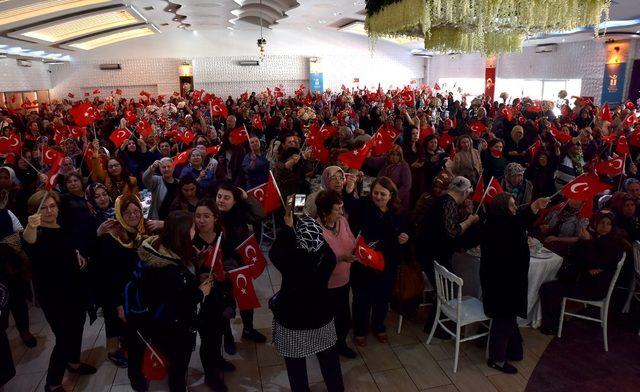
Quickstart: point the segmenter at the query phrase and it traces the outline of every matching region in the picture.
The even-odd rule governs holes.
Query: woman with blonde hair
[[[456,141],[456,153],[451,166],[451,171],[454,176],[462,176],[470,180],[472,184],[476,184],[483,170],[479,151],[473,148],[473,139],[468,135],[461,135]]]
[[[42,190],[37,192],[28,199],[28,209],[33,214],[28,217],[28,223],[22,235],[27,254],[32,263],[34,284],[40,305],[55,337],[55,344],[50,359],[46,378],[45,391],[65,392],[62,382],[66,370],[72,373],[83,375],[95,374],[96,369],[90,365],[80,362],[83,330],[88,306],[86,287],[86,277],[83,272],[86,266],[86,260],[81,256],[67,231],[58,224],[58,216],[60,197],[56,192]]]

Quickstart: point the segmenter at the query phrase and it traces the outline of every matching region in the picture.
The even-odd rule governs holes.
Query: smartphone
[[[294,200],[293,210],[293,214],[297,216],[300,216],[304,214],[306,199],[306,195],[302,194],[296,194]]]

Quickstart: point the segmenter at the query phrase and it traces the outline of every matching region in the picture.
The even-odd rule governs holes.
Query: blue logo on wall
[[[324,91],[323,84],[323,73],[310,73],[310,90],[313,92],[318,92],[322,93]]]
[[[602,95],[601,102],[608,102],[611,104],[617,104],[623,102],[623,94],[625,78],[626,63],[616,63],[614,64],[606,64],[604,73],[603,82]]]

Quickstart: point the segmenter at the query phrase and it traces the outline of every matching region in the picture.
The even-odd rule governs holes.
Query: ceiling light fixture
[[[264,38],[263,35],[263,15],[262,0],[260,0],[260,37],[257,41],[257,45],[259,49],[259,60],[263,62],[265,55],[265,50],[267,42]]]
[[[135,24],[140,23],[141,19],[137,17],[128,9],[123,7],[119,9],[103,12],[99,11],[76,18],[67,18],[61,21],[46,24],[28,31],[18,31],[9,34],[20,39],[20,36],[27,37],[46,42],[61,42],[103,31],[110,30]]]
[[[107,33],[97,37],[93,37],[64,45],[77,49],[88,50],[126,40],[151,35],[156,33],[148,26],[133,28],[113,33]]]
[[[32,4],[5,10],[0,14],[0,25],[4,25],[34,18],[53,13],[70,10],[81,7],[109,2],[112,0],[48,0]]]

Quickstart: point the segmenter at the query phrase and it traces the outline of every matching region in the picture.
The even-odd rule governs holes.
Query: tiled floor
[[[435,339],[430,346],[425,343],[427,337],[422,331],[422,326],[405,320],[401,334],[396,334],[397,316],[391,312],[387,321],[390,344],[380,344],[371,336],[367,347],[358,349],[360,355],[354,360],[342,360],[342,370],[347,391],[397,391],[464,392],[498,391],[511,392],[524,391],[527,382],[540,356],[550,340],[533,329],[522,328],[525,350],[525,360],[515,364],[519,370],[518,375],[506,375],[485,366],[484,349],[476,347],[474,341],[462,344],[458,372],[454,374],[452,370],[454,346],[452,342],[440,342]],[[283,359],[277,353],[271,344],[255,344],[240,341],[241,322],[239,318],[233,321],[234,333],[238,342],[238,354],[228,358],[237,366],[237,371],[225,377],[230,391],[288,391],[288,381]],[[53,338],[51,331],[38,308],[31,308],[31,331],[38,336],[38,346],[33,350],[23,346],[14,327],[8,330],[18,375],[4,388],[6,392],[42,391]],[[89,377],[65,376],[64,385],[70,391],[90,391],[119,392],[130,391],[125,369],[117,369],[106,358],[103,323],[100,317],[94,324],[85,328],[83,342],[83,360],[98,367],[98,373]],[[271,338],[271,314],[266,305],[268,298],[280,287],[280,275],[270,264],[268,269],[255,283],[263,308],[256,310],[255,326]],[[203,383],[202,368],[197,350],[192,355],[189,373],[189,382],[193,391],[209,391]],[[310,358],[308,362],[311,391],[326,391],[316,358]],[[155,381],[150,388],[155,391],[164,391],[168,389],[165,383]]]

